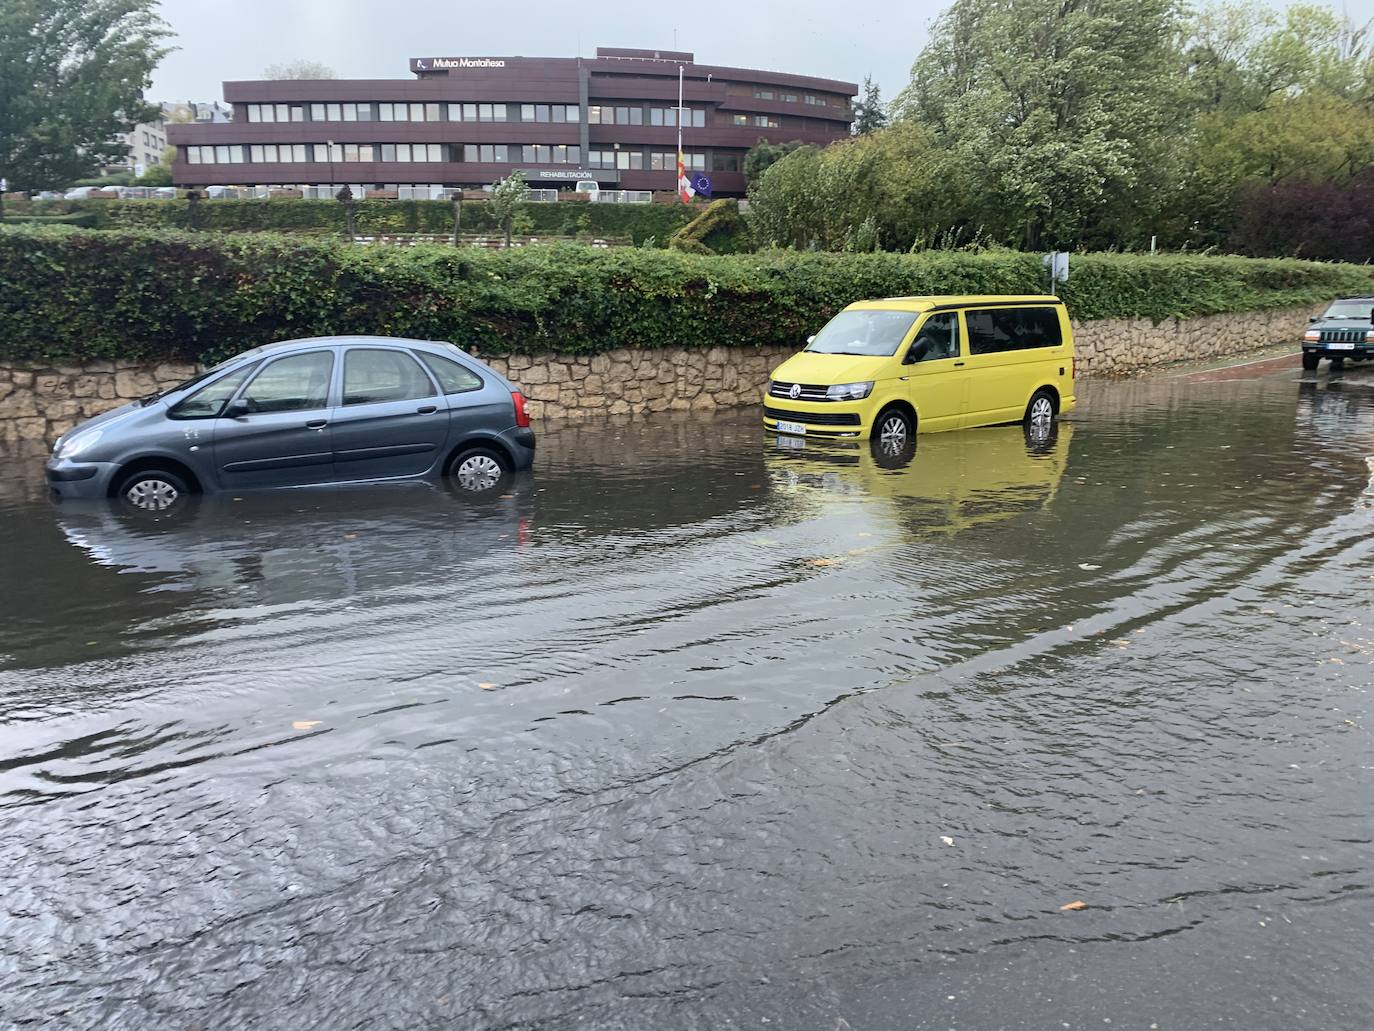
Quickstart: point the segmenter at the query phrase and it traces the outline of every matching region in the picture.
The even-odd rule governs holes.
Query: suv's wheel
[[[164,512],[184,502],[190,492],[187,482],[178,474],[162,469],[146,469],[125,476],[116,491],[116,496],[127,505],[142,512]]]
[[[483,447],[475,447],[462,452],[450,464],[448,475],[453,483],[463,491],[475,494],[487,494],[504,485],[511,471],[509,459],[494,449]]]
[[[1051,391],[1042,388],[1033,395],[1025,411],[1023,424],[1033,438],[1042,439],[1049,437],[1057,411],[1057,405],[1055,397]]]
[[[1302,368],[1307,371],[1312,371],[1318,368],[1320,360],[1320,354],[1314,351],[1310,352],[1304,351],[1302,355]]]
[[[890,456],[896,456],[905,451],[915,436],[915,427],[911,418],[901,408],[889,408],[879,414],[873,434],[883,451]]]

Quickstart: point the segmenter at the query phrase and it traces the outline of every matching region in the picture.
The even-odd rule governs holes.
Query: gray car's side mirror
[[[250,407],[247,399],[239,398],[229,403],[224,410],[223,416],[230,418],[239,418],[247,415],[250,411]]]

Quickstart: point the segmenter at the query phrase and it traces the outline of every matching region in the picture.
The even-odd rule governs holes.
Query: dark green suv
[[[1302,363],[1305,370],[1315,370],[1322,358],[1330,359],[1332,368],[1341,368],[1347,358],[1356,361],[1374,358],[1374,297],[1360,297],[1336,300],[1323,315],[1314,317],[1303,339]]]

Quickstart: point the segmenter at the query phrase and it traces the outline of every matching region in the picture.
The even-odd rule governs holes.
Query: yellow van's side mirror
[[[922,337],[914,341],[903,359],[903,364],[913,364],[922,360],[928,353],[930,349],[930,341],[928,337]]]

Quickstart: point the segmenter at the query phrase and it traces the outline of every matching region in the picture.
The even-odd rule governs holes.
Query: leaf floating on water
[[[344,535],[343,539],[348,540],[353,540],[357,539],[359,535],[356,533],[349,533]]]
[[[955,846],[955,841],[952,837],[943,835],[939,838],[945,845],[950,846]]]
[[[1078,911],[1088,908],[1087,903],[1081,900],[1075,900],[1059,907],[1061,911]]]
[[[808,565],[815,567],[827,567],[835,564],[835,560],[828,558],[817,558],[809,561]]]
[[[479,688],[483,690],[494,690],[497,688],[497,684],[491,683],[483,682],[478,684]]]
[[[319,725],[321,721],[315,720],[298,720],[291,723],[294,730],[308,730]]]
[[[1099,569],[1102,567],[1097,564],[1083,563],[1079,563],[1078,567],[1083,570],[1088,571],[1094,571]]]

